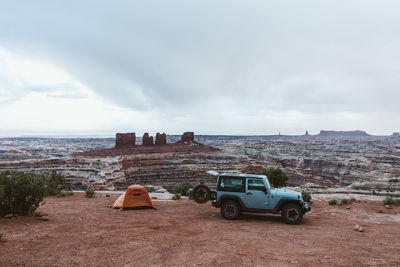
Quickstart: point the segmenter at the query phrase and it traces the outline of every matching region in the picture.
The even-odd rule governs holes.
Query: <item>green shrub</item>
[[[394,203],[394,201],[392,197],[387,197],[383,200],[383,204],[386,205],[393,205]]]
[[[342,206],[343,205],[348,204],[349,200],[348,198],[342,198],[341,201]]]
[[[43,200],[43,199],[47,194],[47,189],[45,181],[47,177],[44,175],[14,171],[4,171],[0,173],[0,216],[3,216],[7,214],[12,214],[27,215],[32,214]]]
[[[189,188],[192,188],[193,186],[189,181],[185,181],[181,183],[174,186],[173,191],[174,194],[180,194],[186,196],[190,195],[189,194]]]
[[[87,198],[91,198],[95,197],[95,192],[93,188],[92,187],[88,186],[85,191],[85,195]]]
[[[279,167],[277,168],[269,168],[263,171],[263,174],[267,176],[270,183],[272,187],[277,187],[275,188],[283,187],[287,186],[288,182],[288,178],[285,172],[283,172]]]
[[[311,194],[312,193],[302,190],[302,197],[304,201],[310,203],[312,199]]]
[[[330,199],[329,201],[328,199],[328,204],[331,205],[335,205],[339,202],[335,199]]]
[[[356,200],[353,196],[350,200],[350,202],[355,202]]]
[[[177,193],[172,196],[172,200],[177,200],[181,198],[181,194]]]
[[[58,195],[62,189],[67,189],[67,185],[65,184],[65,180],[64,176],[60,174],[53,170],[50,174],[46,176],[45,180],[47,189],[47,194],[50,195]]]

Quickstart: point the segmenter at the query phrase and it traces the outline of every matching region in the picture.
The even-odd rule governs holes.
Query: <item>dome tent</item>
[[[113,203],[112,207],[115,208],[131,209],[138,208],[154,208],[154,204],[153,204],[145,187],[141,185],[130,185],[127,189],[125,193],[123,194]]]

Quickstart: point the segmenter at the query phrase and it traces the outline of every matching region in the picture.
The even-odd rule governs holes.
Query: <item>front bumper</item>
[[[304,202],[302,206],[304,214],[305,213],[311,211],[311,208],[309,204],[310,203]]]

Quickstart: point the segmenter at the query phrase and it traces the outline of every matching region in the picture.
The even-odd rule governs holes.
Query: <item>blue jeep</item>
[[[276,214],[281,213],[282,219],[289,224],[298,224],[302,220],[304,213],[310,211],[311,209],[308,203],[304,202],[301,193],[291,190],[275,188],[271,187],[267,178],[265,175],[226,173],[219,174],[213,170],[206,173],[213,175],[218,176],[216,190],[212,190],[204,184],[200,184],[189,190],[189,199],[193,199],[198,203],[204,203],[211,199],[213,207],[221,208],[221,215],[226,219],[233,220],[239,218],[241,212],[272,213]]]

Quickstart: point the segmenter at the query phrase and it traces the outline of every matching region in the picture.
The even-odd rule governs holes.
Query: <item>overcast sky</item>
[[[2,0],[0,6],[0,136],[47,134],[110,134],[127,131],[178,134],[190,130],[201,134],[302,134],[307,130],[314,135],[322,129],[341,130],[365,130],[372,134],[389,134],[400,129],[400,1],[353,0],[339,1],[232,1],[171,1],[167,0],[125,1],[28,1]]]

